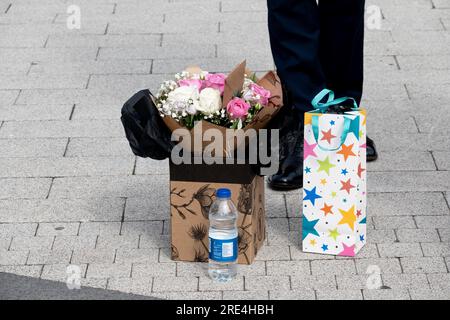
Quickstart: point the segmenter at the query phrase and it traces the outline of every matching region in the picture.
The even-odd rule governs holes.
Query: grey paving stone
[[[13,237],[12,244],[11,242],[10,250],[14,250],[21,251],[19,250],[41,249],[51,249],[54,241],[54,237],[52,236],[45,236],[41,237],[33,236],[34,237],[28,236],[16,236],[18,237]]]
[[[9,251],[2,249],[0,249],[0,265],[24,265],[26,261],[28,256],[28,252],[27,250],[21,251]]]
[[[266,216],[269,217],[286,217],[287,215],[284,195],[268,194],[266,197]]]
[[[208,264],[204,263],[186,262],[177,262],[177,266],[176,270],[177,272],[177,276],[181,277],[194,276],[203,277],[208,275]],[[241,275],[248,276],[246,275],[253,276],[266,275],[266,269],[264,261],[255,261],[250,265],[238,265],[238,274]],[[167,260],[161,261],[160,257],[160,262],[174,262],[168,258]]]
[[[378,230],[373,229],[371,230],[367,230],[368,238],[371,242],[376,243],[392,243],[396,241],[396,237],[395,233],[393,229],[376,229]]]
[[[316,292],[317,300],[363,300],[363,298],[361,290],[317,290]]]
[[[163,81],[169,78],[167,75],[127,75],[92,75],[89,84],[89,89],[110,92],[116,90],[126,91],[130,97],[136,92],[145,89],[150,89],[151,92],[155,92],[160,86]],[[117,110],[121,110],[118,107]]]
[[[74,120],[70,121],[56,120],[54,121],[28,121],[25,123],[19,121],[9,122],[5,122],[0,131],[0,138],[50,138],[73,137],[119,137],[123,136],[123,128],[120,122],[109,120]]]
[[[368,211],[371,216],[418,216],[441,215],[448,214],[448,209],[443,196],[442,193],[436,192],[407,192],[403,193],[368,193]]]
[[[152,74],[170,74],[172,75],[183,70],[188,66],[197,65],[201,67],[201,68],[210,72],[225,72],[227,73],[233,69],[239,62],[239,60],[232,57],[210,58],[190,57],[192,58],[183,58],[166,60],[158,59],[153,60]],[[247,61],[248,68],[253,71],[263,71],[272,70],[274,66],[273,61],[257,59],[259,60],[252,59]],[[188,43],[191,41],[199,41],[198,37],[189,37],[189,35],[165,34],[163,40],[166,43],[183,41]],[[200,39],[211,43],[212,39],[224,39],[224,42],[234,42],[235,36],[231,34],[214,34],[213,36]]]
[[[436,170],[432,156],[429,152],[384,152],[382,157],[379,158],[379,160],[368,164],[368,171],[417,171]],[[408,159],[408,162],[403,160]]]
[[[0,238],[0,249],[3,250],[8,250],[12,241],[12,237],[2,235]]]
[[[132,277],[139,278],[145,277],[162,276],[175,276],[176,269],[176,265],[174,262],[161,264],[151,262],[149,263],[137,263],[133,264]]]
[[[246,11],[252,12],[255,11],[267,11],[267,7],[265,1],[258,0],[250,2],[245,2],[233,0],[229,0],[231,1],[224,2],[222,6],[222,11],[225,12]]]
[[[9,105],[13,104],[16,100],[19,94],[19,90],[0,90],[0,103],[3,105]]]
[[[21,91],[19,96],[17,99],[17,104],[59,104],[57,103],[65,104],[69,103],[76,104],[84,103],[99,104],[105,104],[109,103],[121,106],[131,95],[129,91],[121,90],[119,89],[114,91],[108,90],[76,89],[41,90],[26,90]]]
[[[145,235],[162,234],[163,226],[163,225],[162,221],[142,221],[140,222],[123,222],[121,232],[122,235]]]
[[[302,201],[299,193],[294,193],[296,194],[289,194],[285,195],[286,201],[287,211],[288,217],[300,217],[302,213],[302,209],[301,205]]]
[[[169,174],[169,165],[168,161],[164,160],[155,160],[147,158],[137,158],[136,166],[135,169],[135,173],[136,175],[145,174]]]
[[[266,261],[267,271],[267,275],[271,276],[280,275],[286,275],[307,274],[311,274],[311,270],[309,261]]]
[[[69,38],[65,35],[50,35],[46,46],[50,48],[57,47],[67,48],[80,47],[117,47],[121,48],[136,47],[142,46],[144,44],[147,46],[159,46],[161,41],[161,35],[154,33],[156,34],[130,34],[125,37],[120,35],[113,35],[109,34],[105,35],[88,35],[78,34]],[[124,73],[128,73],[126,70]]]
[[[389,289],[384,289],[379,290],[363,290],[364,301],[365,300],[410,300],[410,296],[408,290],[404,289],[389,290]]]
[[[39,249],[37,250],[31,250],[28,257],[27,261],[27,265],[37,265],[58,264],[63,264],[65,263],[69,264],[72,254],[72,250],[55,250]]]
[[[270,300],[315,300],[315,291],[310,289],[305,289],[307,290],[288,290],[290,291],[282,290],[269,290],[269,294]]]
[[[91,74],[149,74],[152,68],[152,60],[133,60],[129,61],[125,60],[117,61],[93,61],[78,61],[59,63],[51,62],[53,61],[35,62],[30,69],[29,74],[41,74],[45,75],[50,74],[84,74],[88,75]],[[61,38],[74,45],[77,45],[77,40],[73,37],[69,38],[65,37]],[[50,35],[49,42],[53,38]],[[101,35],[99,39],[104,38]],[[85,43],[80,43],[81,45]]]
[[[414,56],[413,54],[408,56],[398,56],[397,58],[401,69],[406,70],[417,70],[450,69],[450,63],[447,55],[436,55],[430,56],[418,55]]]
[[[97,235],[91,235],[89,236],[56,236],[53,245],[52,250],[70,250],[68,249],[77,250],[94,250],[97,239]]]
[[[4,178],[0,180],[0,199],[19,199],[23,198],[32,199],[45,198],[49,192],[50,186],[52,182],[51,179],[45,178]]]
[[[114,198],[105,199],[99,198],[71,199],[46,200],[23,199],[11,200],[0,200],[0,221],[5,222],[40,222],[55,221],[67,222],[90,221],[120,221],[123,211],[124,203],[124,199]]]
[[[158,220],[167,219],[169,215],[169,205],[168,201],[160,202],[160,195],[156,193],[152,192],[141,198],[136,198],[132,197],[127,199],[127,205],[125,209],[125,221],[130,221],[137,220],[135,221],[148,220]]]
[[[259,291],[223,291],[223,300],[238,300],[242,301],[251,300],[267,300],[269,299],[268,292],[267,290],[263,290]]]
[[[284,234],[290,231],[289,228],[289,222],[287,218],[267,218],[266,220],[266,224],[267,232],[273,234]]]
[[[441,228],[439,229],[438,230],[439,236],[441,241],[446,242],[450,242],[450,228]]]
[[[280,246],[287,245],[296,246],[300,246],[301,238],[301,234],[300,230],[296,230],[288,232],[285,234],[273,234],[269,233],[267,236],[267,241],[268,245],[273,246]]]
[[[75,249],[72,256],[71,263],[76,264],[89,264],[93,263],[100,264],[109,264],[114,262],[115,254],[116,254],[115,250],[111,248],[103,249],[91,249],[85,248],[87,249]]]
[[[450,170],[450,164],[449,166],[450,160],[450,152],[442,152],[436,151],[438,152],[433,152],[433,155],[436,162],[436,164],[439,170]]]
[[[61,158],[26,158],[19,161],[15,158],[0,158],[0,177],[58,177],[73,176],[122,175],[131,174],[134,166],[134,158],[130,157],[122,158],[109,158],[101,157],[87,158],[77,157],[69,158],[63,157]]]
[[[77,235],[80,225],[80,223],[75,222],[73,223],[40,223],[38,227],[36,235],[39,236],[45,236],[68,235]]]
[[[446,256],[450,256],[450,243],[448,242],[438,242],[436,243],[422,243],[421,246],[425,257],[431,257]]]
[[[245,276],[245,290],[255,291],[268,290],[290,290],[290,281],[288,276]]]
[[[399,259],[393,258],[374,258],[376,259],[370,258],[372,259],[359,259],[355,261],[358,274],[369,274],[366,272],[370,272],[377,267],[380,269],[381,274],[393,274],[391,273],[397,274],[402,273],[402,269],[400,264]]]
[[[113,278],[109,279],[107,288],[110,290],[115,290],[135,294],[149,296],[151,295],[152,289],[153,278],[147,279],[143,279],[121,278]]]
[[[200,277],[199,278],[199,291],[229,291],[244,290],[244,277],[240,275],[239,275],[231,281],[230,282],[222,283],[214,281],[210,278],[208,276]]]
[[[101,221],[103,222],[84,222],[80,224],[79,234],[80,236],[89,235],[119,235],[121,227],[121,222],[107,222]]]
[[[15,157],[19,158],[26,157],[55,157],[62,156],[66,147],[67,143],[67,138],[61,138],[59,139],[0,139],[0,148],[2,151],[0,155],[0,158],[6,158]]]
[[[17,275],[26,276],[35,278],[39,278],[40,275],[43,268],[43,266],[39,265],[33,266],[15,265],[13,266],[0,266],[0,272],[9,273]]]
[[[436,229],[401,229],[397,230],[397,236],[399,241],[402,242],[413,242],[418,241],[422,243],[425,242],[437,242],[440,240]]]
[[[66,157],[95,157],[118,156],[128,156],[132,154],[128,141],[124,138],[71,138],[69,143],[67,147]],[[98,148],[101,144],[102,148]]]
[[[427,274],[426,277],[427,277],[429,282],[432,289],[442,289],[446,290],[450,289],[450,274],[448,273],[430,273],[432,274]]]
[[[393,243],[389,244],[385,243],[377,244],[381,257],[422,257],[422,252],[419,243]]]
[[[73,106],[74,105],[31,105],[27,106],[23,105],[4,105],[0,107],[0,119],[7,121],[37,120],[65,120],[69,119]]]
[[[17,236],[32,236],[36,234],[36,232],[38,225],[37,223],[0,223],[0,234],[2,238]]]
[[[0,77],[0,86],[4,89],[62,89],[77,88],[81,89],[85,88],[88,82],[88,77],[85,75],[73,75],[69,77],[61,75],[62,76],[54,75],[46,75],[44,76],[36,74],[31,75],[23,76],[20,75],[16,76],[12,75]]]
[[[433,191],[446,191],[450,189],[450,171],[429,171],[425,172],[403,172],[399,173],[393,172],[391,174],[387,175],[381,172],[375,172],[371,173],[371,179],[368,180],[368,189],[374,192],[403,192],[418,191],[422,192]],[[421,183],[417,185],[417,181],[421,181]]]
[[[198,291],[199,279],[196,277],[181,277],[159,276],[154,278],[153,289],[154,292],[163,292],[180,291],[185,292],[194,291]]]
[[[370,135],[377,141],[377,145],[380,151],[393,150],[415,150],[422,151],[437,150],[441,150],[450,151],[450,142],[442,136],[427,133],[407,134],[402,134],[400,133],[393,136],[391,135],[388,139],[385,134],[375,132]]]
[[[445,290],[437,289],[411,289],[410,291],[411,299],[414,300],[450,300],[450,290],[446,289]]]
[[[375,227],[375,229],[387,229],[391,228],[402,229],[408,228],[407,229],[415,228],[416,226],[414,220],[412,216],[374,216],[373,219]]]
[[[116,254],[115,261],[117,263],[128,263],[126,262],[135,263],[154,263],[158,262],[159,249],[154,248],[152,249],[118,249]]]
[[[355,261],[351,260],[315,260],[311,262],[311,267],[312,275],[335,274],[335,275],[340,274],[356,274]]]
[[[432,0],[433,3],[436,8],[450,8],[450,4],[447,1],[443,0]]]
[[[139,239],[139,248],[147,249],[148,248],[166,248],[170,247],[170,236],[168,235],[155,235],[147,236],[141,235]]]
[[[17,61],[21,62],[26,61],[30,62],[35,61],[42,62],[40,61],[66,62],[77,61],[94,60],[97,54],[98,48],[3,48],[0,57],[3,61],[13,63]],[[14,28],[14,25],[2,25],[0,28],[0,32],[5,30],[5,28]],[[36,28],[36,26],[30,25],[27,27]],[[21,32],[21,34],[26,34],[25,32]]]
[[[49,198],[66,198],[70,197],[81,198],[89,198],[94,195],[98,197],[142,197],[147,196],[155,191],[166,190],[168,199],[169,188],[168,183],[168,177],[161,175],[156,175],[152,176],[116,176],[104,177],[79,177],[55,178]],[[164,197],[162,194],[159,199]]]
[[[162,292],[152,293],[152,297],[160,299],[173,300],[190,300],[194,301],[203,300],[218,300],[222,299],[222,293],[220,292],[184,292],[178,291],[180,292]]]
[[[211,58],[215,56],[215,47],[212,45],[200,45],[192,44],[188,47],[184,46],[163,47],[147,45],[146,47],[128,48],[101,48],[98,58],[100,60],[123,59],[142,59],[146,60],[151,59],[162,59],[177,58],[202,57]],[[114,32],[115,24],[111,22],[110,29],[113,34]],[[201,27],[200,23],[198,26],[194,26],[194,28]],[[186,26],[178,26],[182,28]]]
[[[72,119],[82,119],[86,120],[103,119],[107,120],[112,119],[119,119],[121,116],[121,111],[118,106],[104,105],[98,105],[94,106],[86,104],[80,104],[75,107],[73,112]]]
[[[367,289],[368,287],[369,280],[370,274],[360,274],[358,275],[336,275],[337,289],[342,290],[350,290]]]
[[[401,258],[401,263],[404,273],[442,273],[448,271],[443,257],[410,257],[408,258]]]
[[[289,248],[286,244],[285,246],[264,246],[260,249],[256,258],[256,259],[260,261],[265,260],[290,260],[290,257]]]
[[[135,234],[130,234],[128,235],[99,235],[97,239],[96,248],[101,249],[113,248],[116,249],[137,249],[138,247],[139,236]]]
[[[392,289],[420,289],[429,288],[429,284],[427,279],[427,275],[423,274],[383,274],[382,277],[384,286],[386,286]]]
[[[450,215],[442,215],[444,216],[439,216],[419,217],[420,216],[414,218],[419,228],[449,228],[450,226]]]
[[[121,264],[99,263],[101,264],[91,263],[93,264],[89,264],[86,275],[86,278],[123,278],[130,277],[131,273],[131,264],[127,263]]]

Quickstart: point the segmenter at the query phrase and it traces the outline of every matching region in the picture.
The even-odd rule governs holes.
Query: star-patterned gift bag
[[[366,110],[355,107],[351,111],[336,113],[329,113],[328,107],[338,105],[349,98],[342,98],[335,100],[332,91],[324,90],[312,101],[317,110],[305,113],[304,144],[303,219],[302,228],[303,251],[307,252],[345,256],[354,256],[364,245],[366,241]],[[328,102],[323,103],[319,101],[329,94]]]

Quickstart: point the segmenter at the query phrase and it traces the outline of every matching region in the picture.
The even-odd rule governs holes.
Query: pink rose
[[[255,94],[253,95],[259,96],[259,102],[261,105],[266,106],[267,105],[269,100],[271,97],[271,92],[256,84],[251,84],[250,86],[250,90]]]
[[[205,86],[208,87],[216,89],[220,91],[221,95],[223,94],[225,85],[226,75],[221,73],[218,73],[214,74],[207,74],[205,77]]]
[[[232,119],[239,119],[243,120],[247,117],[248,113],[248,111],[250,108],[250,104],[246,103],[243,99],[235,97],[228,103],[226,108],[228,113]]]
[[[204,88],[204,83],[202,80],[198,79],[183,79],[178,81],[178,85],[181,87],[185,86],[196,87],[199,91]]]

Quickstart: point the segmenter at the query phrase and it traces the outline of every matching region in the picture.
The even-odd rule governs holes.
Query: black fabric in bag
[[[174,144],[171,140],[171,133],[162,120],[156,107],[151,98],[151,94],[149,90],[141,90],[135,94],[126,102],[122,108],[122,113],[121,120],[124,127],[125,133],[133,153],[138,156],[144,158],[148,157],[157,160],[162,160],[169,157]]]

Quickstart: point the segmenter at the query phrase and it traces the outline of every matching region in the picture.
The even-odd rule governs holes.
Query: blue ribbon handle
[[[351,97],[343,97],[336,99],[334,99],[335,96],[333,91],[328,89],[324,89],[316,95],[311,102],[314,109],[315,110],[322,112],[320,113],[325,113],[328,109],[329,107],[334,105],[338,105],[348,100],[352,100],[354,105],[355,109],[358,109],[358,104],[357,104],[355,99]],[[321,102],[327,95],[328,97],[326,102]]]
[[[322,113],[326,112],[330,106],[338,105],[348,100],[352,100],[354,105],[355,109],[358,109],[358,106],[354,98],[350,97],[343,97],[336,99],[333,91],[328,89],[324,89],[317,94],[311,102],[314,108],[314,111],[318,111]],[[339,146],[336,148],[325,148],[319,144],[319,116],[315,115],[312,115],[312,128],[315,139],[319,148],[325,151],[335,151],[339,150],[344,143],[350,130],[351,122],[352,120],[344,116],[344,128],[341,137]],[[320,102],[326,97],[327,97],[327,102]]]

